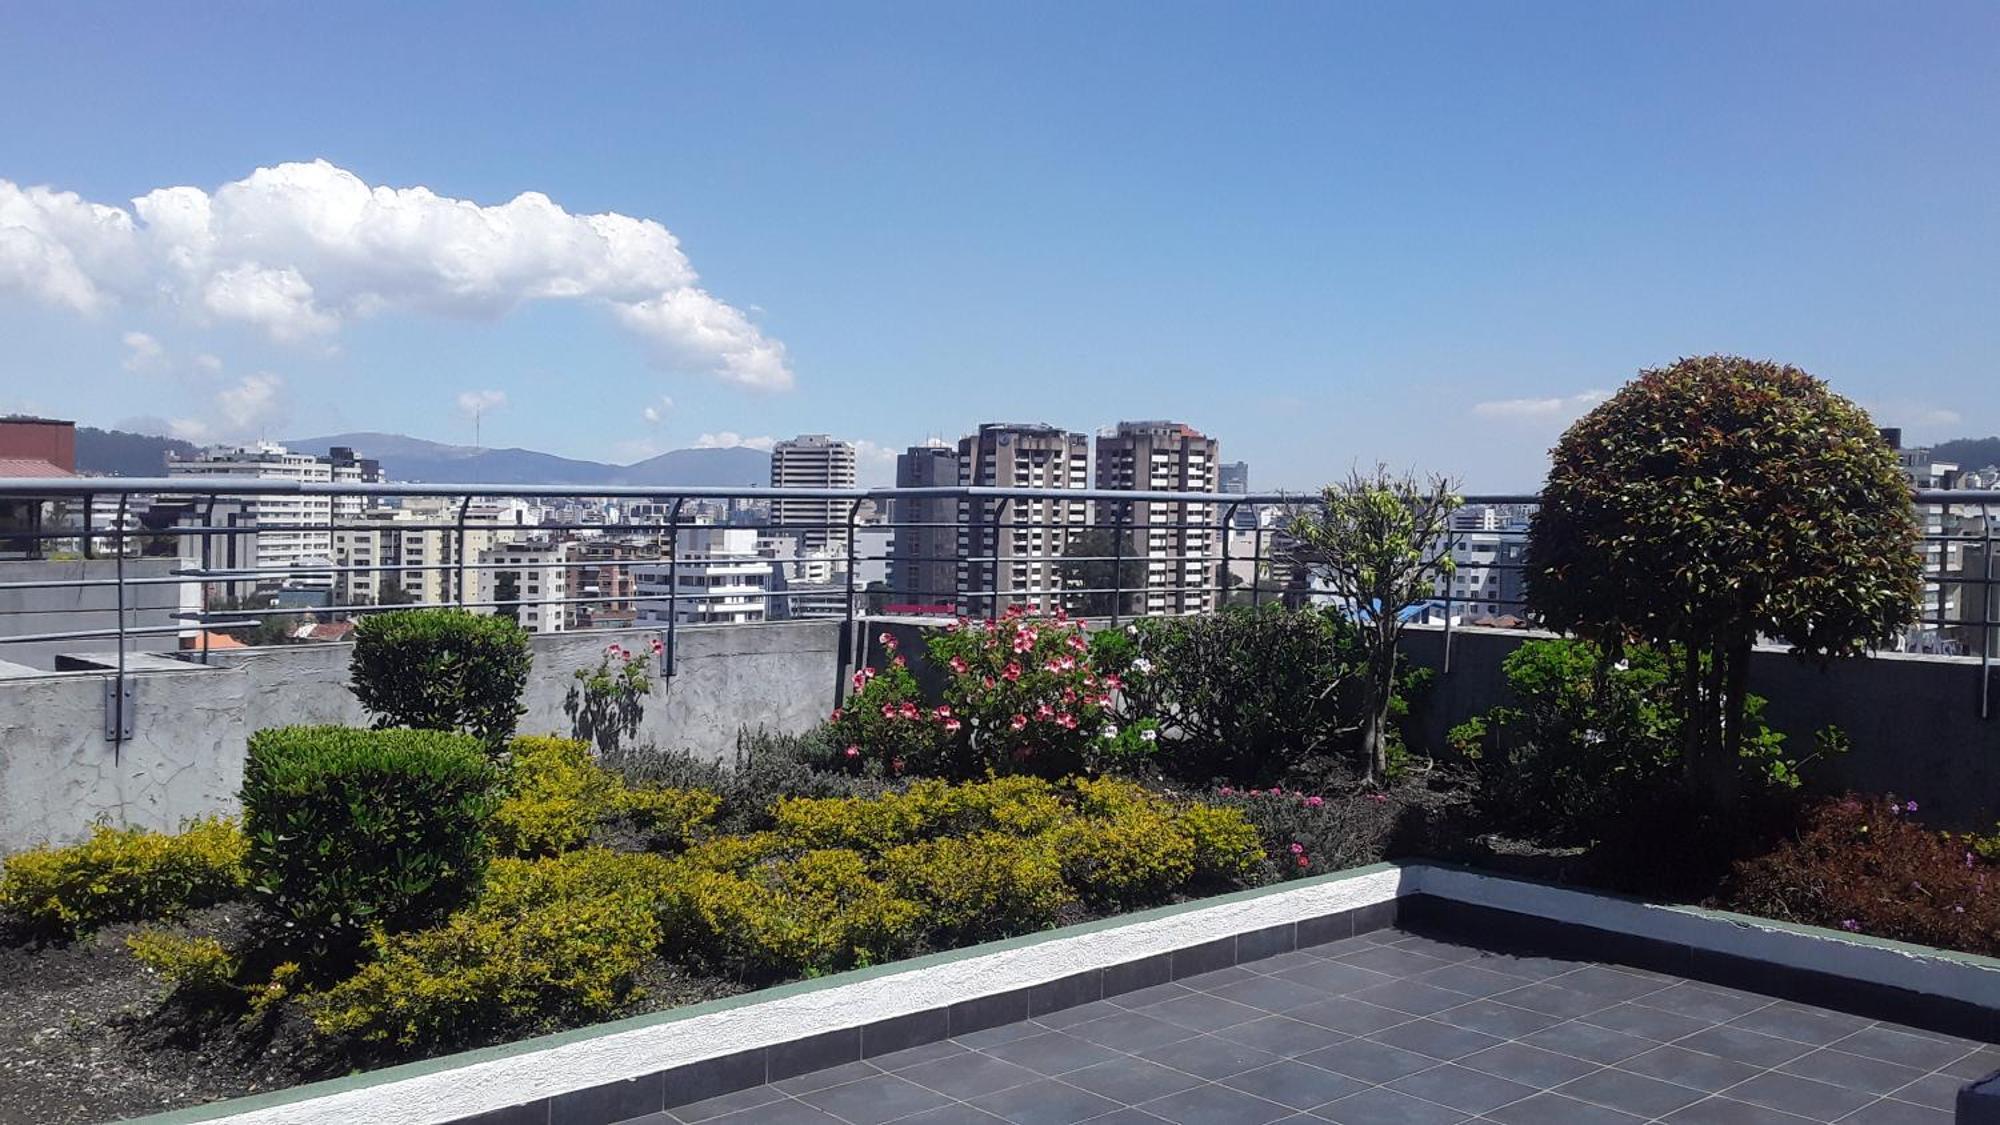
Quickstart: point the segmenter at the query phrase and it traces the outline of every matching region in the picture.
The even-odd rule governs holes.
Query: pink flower
[[[835,722],[841,721],[844,713],[843,709],[837,707],[832,710],[830,717],[830,721]]]
[[[894,647],[896,643],[894,636],[890,633],[885,631],[878,635],[878,643],[890,647]]]
[[[956,674],[963,674],[967,672],[969,667],[967,663],[962,657],[954,656],[949,662],[950,669]]]
[[[1371,793],[1366,796],[1371,801],[1378,804],[1386,803],[1389,799],[1388,795],[1381,793]]]
[[[1305,850],[1302,844],[1295,842],[1289,845],[1290,852],[1295,855],[1303,855]]]
[[[897,716],[897,709],[893,703],[884,703],[881,708],[881,713],[884,719],[895,719]]]
[[[1860,927],[1856,920],[1850,918],[1843,920],[1840,924],[1842,929],[1851,932],[1858,932]]]
[[[844,754],[847,758],[852,759],[858,758],[861,753],[860,748],[856,745],[850,745],[845,748]]]
[[[918,717],[919,711],[915,704],[910,701],[904,701],[898,709],[898,716],[905,719],[914,719]]]
[[[865,685],[865,678],[862,673],[857,671],[852,677],[852,686],[855,691],[861,691]]]
[[[1077,727],[1078,721],[1074,715],[1067,713],[1060,713],[1055,716],[1055,722],[1060,726],[1066,729],[1073,730]]]
[[[962,725],[958,719],[947,719],[943,724],[943,728],[947,734],[955,734],[961,729]]]
[[[1307,797],[1304,802],[1307,807],[1317,808],[1323,806],[1324,802],[1322,797],[1316,795]]]
[[[892,666],[898,668],[902,668],[907,666],[906,658],[899,654],[892,659]]]
[[[1305,868],[1309,867],[1309,857],[1300,854],[1297,858],[1297,866],[1301,868]]]
[[[893,774],[900,775],[906,766],[903,758],[895,758],[890,760],[890,769]]]
[[[1074,703],[1077,698],[1077,692],[1072,688],[1065,688],[1062,693],[1062,697],[1065,703]]]
[[[1046,703],[1042,703],[1037,705],[1035,712],[1035,718],[1046,721],[1053,718],[1055,714],[1052,707]]]
[[[997,686],[997,681],[991,676],[985,676],[982,681],[984,688],[990,691]]]
[[[1010,682],[1018,681],[1022,675],[1022,671],[1019,665],[1014,663],[1009,663],[1004,668],[1002,674],[1002,678]]]
[[[1010,718],[1010,726],[1012,730],[1017,732],[1023,730],[1028,724],[1028,719],[1026,715],[1017,713]]]
[[[664,643],[657,637],[650,640],[650,648],[654,655],[661,655],[664,651]]]
[[[863,669],[863,674],[866,678],[871,680],[879,674],[873,666],[868,666]]]
[[[953,712],[949,705],[940,704],[934,709],[934,713],[938,718],[943,719],[952,717]]]
[[[1104,686],[1109,690],[1116,691],[1122,687],[1122,681],[1117,675],[1106,675],[1103,679]]]
[[[1012,650],[1016,653],[1025,653],[1032,650],[1034,642],[1032,635],[1024,630],[1016,634],[1012,643]]]
[[[1086,651],[1088,647],[1088,643],[1081,634],[1071,634],[1068,640],[1068,645],[1074,652],[1081,653]]]
[[[1904,807],[1907,812],[1913,813],[1918,811],[1918,802],[1911,800],[1906,803]]]
[[[1218,790],[1219,795],[1227,797],[1234,795],[1234,791],[1232,787],[1224,786]]]

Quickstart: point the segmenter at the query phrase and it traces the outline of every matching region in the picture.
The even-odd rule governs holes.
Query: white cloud
[[[474,391],[470,390],[459,393],[456,399],[457,406],[460,412],[469,418],[479,416],[508,405],[508,397],[505,391],[493,389]]]
[[[748,437],[732,431],[722,431],[717,433],[701,433],[695,442],[693,448],[732,448],[743,447],[768,452],[775,446],[776,438],[767,435],[763,436]]]
[[[1507,399],[1477,402],[1472,407],[1472,412],[1480,417],[1514,419],[1534,419],[1565,418],[1577,415],[1609,397],[1607,391],[1592,389],[1564,397]]]
[[[900,449],[865,439],[855,441],[857,482],[864,487],[885,486],[894,484],[896,460]]]
[[[650,424],[657,424],[663,420],[665,414],[674,408],[674,400],[669,396],[661,395],[657,405],[650,404],[642,408],[641,415],[644,421]]]
[[[164,349],[157,339],[147,333],[138,331],[127,331],[120,337],[127,353],[122,365],[126,371],[138,372],[150,369],[163,358]]]
[[[706,373],[760,391],[789,389],[794,381],[782,343],[764,335],[743,311],[708,294],[673,234],[656,221],[615,214],[572,215],[541,193],[529,192],[494,206],[439,195],[426,188],[374,186],[323,160],[262,168],[210,192],[186,186],[160,188],[132,201],[130,210],[0,179],[0,290],[89,315],[114,306],[159,302],[199,321],[249,324],[286,343],[325,338],[353,320],[388,311],[495,317],[531,300],[576,300],[608,306],[661,367]]]
[[[247,375],[214,394],[207,417],[178,417],[165,424],[172,436],[199,443],[252,440],[265,437],[289,419],[289,408],[284,380],[273,373],[260,372]]]
[[[192,362],[194,367],[199,371],[212,374],[220,371],[223,366],[222,360],[217,356],[206,352],[195,356]]]

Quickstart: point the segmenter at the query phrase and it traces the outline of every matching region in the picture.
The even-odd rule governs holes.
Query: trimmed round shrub
[[[37,848],[10,856],[0,870],[0,913],[31,932],[49,936],[78,936],[112,922],[164,919],[240,895],[245,885],[245,840],[234,819],[211,817],[192,821],[178,835],[97,824],[86,841],[72,846]]]
[[[363,616],[354,631],[355,645],[350,667],[352,689],[363,707],[376,717],[375,726],[467,732],[496,749],[506,743],[525,708],[519,703],[531,664],[527,634],[512,619],[452,609],[425,609]]]
[[[352,962],[372,929],[397,932],[435,924],[477,890],[489,857],[488,821],[495,807],[498,777],[481,741],[469,735],[423,730],[362,730],[339,727],[291,727],[262,731],[252,736],[242,792],[250,878],[281,948],[307,956],[307,968],[316,974],[337,971]]]

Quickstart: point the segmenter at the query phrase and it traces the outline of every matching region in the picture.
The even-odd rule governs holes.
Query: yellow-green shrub
[[[759,859],[736,871],[712,865],[713,855],[683,857],[661,887],[660,915],[667,934],[737,971],[756,976],[824,972],[880,962],[904,953],[913,945],[923,910],[877,882],[861,854],[846,849],[819,849],[790,858]]]
[[[554,855],[586,845],[596,825],[613,817],[624,817],[668,847],[684,847],[721,806],[720,796],[704,790],[628,786],[622,777],[596,763],[588,742],[545,736],[523,736],[512,741],[507,794],[495,814],[491,828],[501,852],[521,856]]]
[[[1053,925],[1075,897],[1063,880],[1062,864],[1051,841],[1041,836],[1022,837],[989,831],[966,837],[930,840],[896,847],[883,854],[880,869],[894,895],[920,904],[926,930],[947,941],[976,941],[1033,931]]]
[[[232,987],[239,970],[239,961],[218,940],[206,937],[192,938],[146,928],[126,938],[126,945],[140,962],[165,979],[173,988],[191,993],[214,993]]]
[[[786,799],[773,810],[777,831],[806,848],[846,847],[876,853],[898,845],[937,836],[956,836],[993,829],[1029,835],[1046,831],[1070,815],[1054,786],[1038,778],[1009,777],[956,785],[937,780],[918,781],[903,792],[874,797]]]
[[[1239,809],[1196,804],[1179,813],[1179,825],[1191,838],[1194,848],[1194,875],[1199,881],[1244,881],[1253,877],[1265,855],[1258,830]]]
[[[244,890],[246,840],[234,819],[211,817],[190,822],[178,835],[97,825],[85,842],[65,847],[43,847],[11,856],[0,870],[0,911],[30,929],[47,934],[79,935],[111,922],[169,918],[190,909],[233,898]]]
[[[345,1036],[364,1042],[433,1046],[474,1038],[494,1028],[582,1022],[607,1016],[633,997],[635,977],[660,947],[661,929],[655,915],[655,896],[667,862],[664,858],[587,849],[540,860],[497,860],[489,869],[486,890],[476,903],[433,930],[377,938],[376,959],[348,979],[307,1001],[316,1028],[323,1034]]]
[[[1052,831],[1067,882],[1092,901],[1125,907],[1159,901],[1187,884],[1195,872],[1195,841],[1166,802],[1133,783],[1105,779],[1075,781],[1081,818],[1060,825]]]

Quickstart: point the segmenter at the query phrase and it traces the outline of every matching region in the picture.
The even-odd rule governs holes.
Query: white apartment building
[[[1219,515],[1214,504],[1143,502],[1098,502],[1099,525],[1129,528],[1130,540],[1126,549],[1143,561],[1143,593],[1134,593],[1126,602],[1127,611],[1151,615],[1203,613],[1214,609],[1219,547],[1216,530]],[[1218,492],[1218,442],[1185,424],[1167,421],[1122,422],[1098,435],[1096,443],[1096,486],[1101,490],[1192,492]]]
[[[514,616],[524,630],[530,633],[564,632],[568,618],[567,610],[568,544],[543,541],[499,543],[482,549],[477,555],[476,586],[477,613]],[[493,605],[502,600],[521,603],[513,606]]]
[[[756,528],[701,526],[681,529],[674,540],[678,567],[664,560],[632,564],[638,624],[659,628],[672,621],[682,624],[749,624],[769,620],[773,561],[758,553]]]
[[[1083,499],[1015,499],[1003,510],[993,501],[964,501],[958,505],[956,592],[960,612],[976,615],[1017,603],[1039,613],[1074,607],[1061,593],[1064,572],[1060,560],[1090,521],[1090,504]],[[957,464],[960,484],[969,486],[1083,490],[1089,488],[1089,446],[1087,437],[1048,425],[988,423],[960,441]]]
[[[236,526],[244,530],[228,533],[251,538],[230,553],[239,557],[241,567],[272,572],[257,585],[274,586],[288,584],[327,588],[333,584],[323,573],[293,574],[323,567],[334,557],[332,523],[354,521],[367,506],[362,496],[291,495],[254,495],[227,498]],[[319,483],[380,481],[381,474],[376,462],[355,458],[351,449],[335,449],[329,457],[295,453],[276,443],[261,442],[251,446],[211,446],[188,460],[168,456],[167,472],[170,477],[243,477],[265,480]],[[194,511],[203,511],[205,504],[197,503]]]
[[[1449,543],[1455,567],[1451,576],[1438,578],[1435,591],[1441,601],[1449,594],[1449,616],[1456,623],[1503,616],[1523,616],[1521,558],[1531,508],[1511,505],[1473,505],[1451,514]],[[1446,607],[1441,603],[1430,616],[1440,621]]]
[[[834,439],[824,434],[811,434],[776,443],[772,451],[770,484],[775,488],[854,488],[857,480],[855,447],[852,443]],[[771,503],[771,518],[779,533],[797,537],[805,550],[828,551],[844,557],[846,548],[844,527],[851,501],[818,499],[776,499]]]

